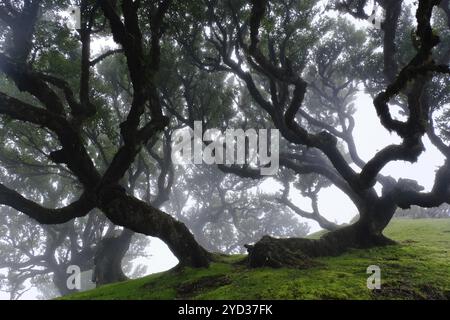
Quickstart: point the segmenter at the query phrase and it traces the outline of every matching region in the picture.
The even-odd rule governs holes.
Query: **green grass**
[[[384,233],[400,243],[397,245],[367,250],[352,250],[338,257],[330,257],[317,259],[320,265],[309,269],[248,269],[243,265],[238,263],[244,256],[224,257],[207,269],[186,269],[180,272],[174,270],[152,275],[138,279],[104,286],[97,289],[64,297],[64,299],[174,299],[178,298],[203,299],[378,299],[450,299],[450,219],[433,220],[429,219],[397,219],[392,221]],[[382,290],[370,291],[366,285],[368,275],[365,271],[369,265],[377,265],[381,268]]]

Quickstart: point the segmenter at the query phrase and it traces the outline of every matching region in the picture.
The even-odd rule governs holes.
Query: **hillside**
[[[177,298],[200,299],[450,299],[450,219],[433,220],[429,219],[395,219],[391,223],[384,234],[399,242],[399,245],[367,250],[354,250],[342,256],[317,259],[318,265],[307,270],[289,269],[248,269],[240,263],[242,256],[224,257],[212,264],[210,268],[197,270],[187,269],[181,272],[171,271],[155,274],[135,280],[104,286],[98,289],[68,296],[63,299],[173,299]],[[366,270],[369,265],[377,265],[381,268],[382,290],[369,291],[366,286],[367,277]]]

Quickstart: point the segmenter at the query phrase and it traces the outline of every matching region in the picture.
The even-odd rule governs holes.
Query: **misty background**
[[[285,189],[277,177],[268,177],[258,181],[242,181],[238,178],[226,176],[216,168],[207,169],[202,166],[186,168],[176,167],[172,173],[165,166],[165,153],[170,147],[170,132],[166,139],[153,150],[148,150],[149,158],[153,156],[155,164],[142,173],[143,177],[135,177],[135,195],[140,198],[158,202],[161,208],[189,226],[199,242],[209,250],[245,254],[243,244],[258,240],[263,234],[272,234],[278,236],[304,236],[318,231],[322,229],[318,222],[300,216],[285,206],[270,201]],[[401,142],[396,133],[389,133],[380,123],[375,111],[371,96],[365,92],[365,88],[360,85],[353,101],[355,125],[353,136],[360,157],[367,162],[378,151],[389,144]],[[125,275],[130,278],[134,278],[149,274],[165,271],[177,265],[178,261],[165,244],[160,239],[133,234],[129,236],[134,239],[123,263]],[[416,163],[398,161],[389,163],[381,172],[384,176],[390,176],[396,179],[405,178],[415,180],[428,191],[433,186],[436,169],[444,163],[444,157],[430,142],[428,138],[424,138],[425,150]],[[358,212],[351,200],[337,188],[326,184],[317,191],[319,212],[327,220],[337,225],[349,223],[357,216]],[[20,299],[28,299],[47,298],[57,296],[50,283],[50,275],[46,275],[36,283],[27,278],[20,290]],[[302,190],[301,182],[292,180],[288,197],[293,204],[302,210],[309,211],[313,210],[311,198],[304,195],[309,191]],[[112,39],[100,36],[95,39],[91,47],[91,56],[96,57],[109,50],[118,49]],[[148,190],[145,180],[150,173],[167,174],[162,187],[158,190]],[[344,17],[359,29],[366,29],[370,32],[376,32],[369,22],[359,21],[347,15],[327,12],[330,18]],[[238,212],[249,217],[262,208],[265,213],[263,217],[254,220],[236,221],[233,212]],[[103,228],[99,238],[108,235],[115,236],[121,228],[112,227],[105,221],[100,221]],[[104,74],[110,75],[115,63],[106,61],[99,67]],[[0,299],[10,299],[10,293],[0,291]],[[55,182],[56,189],[64,190],[63,181]],[[119,105],[126,102],[121,93],[116,101]],[[172,189],[169,193],[164,187],[172,179]],[[201,217],[216,211],[207,221],[202,221]],[[54,199],[55,203],[67,203],[69,199]],[[47,293],[42,296],[42,290],[38,290],[35,286],[42,286]],[[416,4],[412,0],[404,2],[414,8]],[[7,275],[7,268],[2,268],[0,274]],[[267,203],[257,203],[258,198],[263,198]],[[153,186],[158,183],[158,178],[153,178]],[[7,246],[7,240],[1,239],[1,243]],[[170,196],[163,200],[166,191]],[[117,91],[127,90],[118,86]],[[32,270],[41,270],[38,265]],[[196,232],[196,226],[203,231]],[[226,218],[221,217],[224,213],[228,214]],[[322,1],[322,6],[326,5],[327,1]],[[59,254],[63,256],[67,253],[63,251]],[[2,205],[0,210],[7,210]]]

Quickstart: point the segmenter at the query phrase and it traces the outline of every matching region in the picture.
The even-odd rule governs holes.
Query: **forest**
[[[0,251],[0,299],[99,298],[132,299],[450,299],[449,255],[450,229],[450,0],[0,0]],[[369,284],[373,265],[382,272],[373,289]]]

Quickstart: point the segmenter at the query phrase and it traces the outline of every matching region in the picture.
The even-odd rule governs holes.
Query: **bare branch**
[[[0,184],[0,204],[6,205],[26,214],[40,223],[45,224],[59,224],[64,223],[75,218],[87,215],[94,207],[94,203],[87,198],[83,196],[77,201],[66,207],[58,209],[48,209],[43,207],[36,203],[25,198],[18,193],[6,187],[2,184]]]

